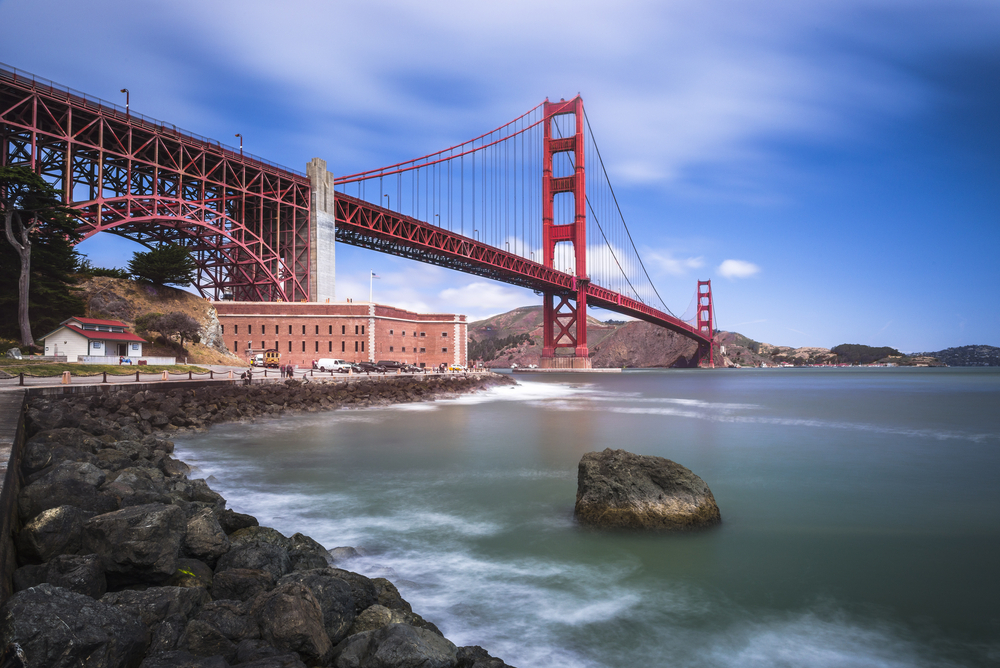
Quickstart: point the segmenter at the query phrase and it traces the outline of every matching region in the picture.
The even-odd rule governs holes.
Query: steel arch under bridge
[[[310,255],[310,179],[306,176],[191,133],[6,66],[0,65],[0,166],[28,166],[64,193],[64,201],[82,212],[84,238],[107,231],[151,247],[167,242],[188,246],[197,266],[195,285],[202,295],[219,299],[228,293],[235,299],[252,301],[303,300],[316,293]]]

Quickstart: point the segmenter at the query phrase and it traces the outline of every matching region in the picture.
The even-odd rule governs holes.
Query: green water
[[[479,644],[516,666],[986,666],[1000,663],[1000,371],[983,369],[768,370],[646,371],[580,376],[517,376],[520,386],[448,402],[298,416],[250,425],[229,425],[177,441],[179,457],[197,466],[233,506],[288,534],[302,530],[328,547],[353,545],[368,551],[350,569],[392,578],[415,608],[459,644]],[[724,523],[715,530],[685,535],[610,534],[580,529],[572,520],[577,464],[582,453],[609,446],[678,460],[706,480],[718,500]]]

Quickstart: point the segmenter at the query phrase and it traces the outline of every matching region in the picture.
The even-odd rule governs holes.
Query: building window
[[[329,341],[328,344],[328,352],[332,352],[332,341]]]
[[[359,350],[359,342],[357,341],[355,341],[355,352],[358,352]]]
[[[346,342],[344,341],[342,341],[342,352],[346,352]]]
[[[421,337],[425,337],[426,335],[426,333],[425,332],[421,332],[420,335]]]
[[[275,327],[275,334],[278,335],[279,333],[279,325],[276,324]]]
[[[448,352],[448,348],[446,347],[442,347],[442,353],[446,353]]]
[[[332,325],[333,324],[329,325],[329,330],[328,334],[331,335],[332,335],[333,331],[333,329]]]
[[[238,334],[238,324],[236,325],[234,325],[234,333],[237,334]]]
[[[423,347],[420,348],[420,353],[425,353],[426,351],[427,350]]]
[[[304,341],[302,341],[302,352],[305,352],[306,350],[306,342]]]
[[[405,331],[404,329],[401,333],[401,335],[405,337],[406,335]]]
[[[288,326],[288,334],[291,335],[292,335],[292,326],[290,323]]]
[[[361,344],[361,352],[364,352],[365,348],[365,343],[362,339]]]
[[[361,325],[361,334],[364,335],[365,333],[365,326],[363,325]]]
[[[342,335],[346,334],[346,325],[342,325]]]
[[[261,349],[265,349],[266,348],[266,344],[264,340],[262,340],[261,345]]]
[[[417,336],[417,332],[415,330],[413,333],[413,337],[416,337]]]
[[[319,333],[319,324],[315,325],[315,334],[318,335]]]
[[[291,339],[288,343],[288,352],[291,353],[292,351],[292,343]]]
[[[306,325],[303,324],[302,327],[302,335],[305,335],[306,333]]]
[[[405,346],[401,348],[401,352],[406,352],[406,348]]]
[[[389,332],[390,335],[394,335],[392,334],[394,333],[392,329],[390,329]]]
[[[447,337],[448,335],[448,333],[446,332],[442,332],[442,337]]]
[[[224,324],[220,324],[221,332],[224,336],[225,330],[225,326]]]
[[[394,352],[394,347],[392,346],[390,346],[389,350],[390,352]]]
[[[358,335],[359,331],[359,326],[357,325],[355,325],[355,335]]]
[[[233,349],[233,351],[238,353],[239,349],[239,345],[237,340],[234,340]]]
[[[274,349],[277,350],[279,349],[279,341],[276,340],[275,343]]]
[[[319,343],[317,340],[315,343],[315,352],[319,352]]]

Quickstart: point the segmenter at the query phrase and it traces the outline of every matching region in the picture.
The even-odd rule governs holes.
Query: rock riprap
[[[711,490],[701,478],[683,466],[666,458],[633,454],[624,450],[606,449],[602,452],[587,452],[581,459],[578,470],[578,485],[575,515],[580,524],[594,527],[653,530],[686,530],[715,525],[721,522],[720,512]]]
[[[0,606],[0,663],[12,665],[64,668],[304,668],[309,665],[348,668],[510,668],[478,646],[458,647],[443,637],[435,625],[416,614],[388,580],[366,576],[335,567],[359,552],[346,546],[331,552],[312,538],[298,533],[288,537],[248,516],[227,509],[225,500],[202,481],[188,479],[189,467],[171,457],[174,443],[161,437],[166,427],[198,429],[218,421],[274,415],[271,407],[296,410],[417,400],[483,386],[449,379],[441,382],[362,382],[349,387],[291,382],[274,386],[232,386],[161,393],[114,391],[99,396],[31,400],[26,417],[27,442],[21,469],[24,484],[16,503],[22,525],[14,537],[19,568],[13,574],[14,594]]]

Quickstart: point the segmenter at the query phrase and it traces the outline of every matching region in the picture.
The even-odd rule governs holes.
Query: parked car
[[[398,369],[402,370],[409,365],[405,364],[407,363],[397,361],[387,360],[381,360],[376,363],[390,371],[394,371]]]
[[[449,371],[466,371],[466,367],[462,365],[458,364],[451,364],[448,368]]]
[[[422,373],[426,372],[426,368],[411,364],[407,364],[403,366],[403,371],[407,373]]]
[[[371,362],[363,361],[355,364],[359,371],[365,373],[386,373],[386,367]]]
[[[330,358],[323,358],[316,361],[315,368],[322,372],[331,371],[341,372],[345,373],[352,368],[353,365],[342,359]]]

